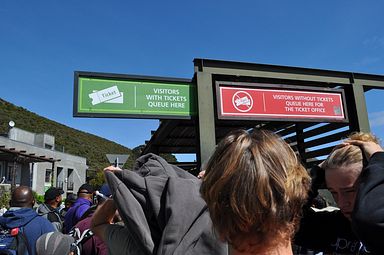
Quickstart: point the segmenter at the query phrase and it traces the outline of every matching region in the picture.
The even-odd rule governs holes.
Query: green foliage
[[[171,163],[176,162],[177,162],[177,161],[176,157],[172,154],[164,154],[160,153],[160,156],[166,160],[166,161]]]
[[[140,157],[142,152],[145,147],[145,145],[140,145],[132,149],[132,153],[131,155],[124,166],[124,168],[130,169],[133,167],[134,163],[138,157]],[[166,161],[171,163],[173,162],[177,162],[177,160],[175,156],[171,154],[160,154],[160,156],[164,158]]]
[[[44,203],[44,195],[40,195],[36,193],[38,192],[33,191],[33,195],[35,199],[35,202],[38,204]]]
[[[0,208],[7,208],[8,210],[9,206],[10,197],[10,192],[4,192],[1,194],[0,201]]]
[[[106,183],[104,175],[102,170],[98,171],[97,171],[96,175],[91,181],[90,179],[90,184],[97,189],[99,189],[103,183],[104,185],[105,181]]]

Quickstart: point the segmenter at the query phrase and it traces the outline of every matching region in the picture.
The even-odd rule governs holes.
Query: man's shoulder
[[[55,231],[55,230],[52,224],[49,220],[45,218],[40,216],[37,216],[31,220],[26,226],[26,228],[31,230],[32,228],[34,231],[38,231],[42,233]]]
[[[37,215],[37,216],[33,218],[30,222],[30,223],[35,224],[43,225],[46,224],[51,224],[51,222],[47,219],[44,217],[39,216],[41,215]]]
[[[92,204],[93,203],[89,200],[81,198],[78,198],[71,208],[67,211],[69,212],[75,210],[77,210],[77,208],[82,207],[90,207]]]
[[[75,210],[78,211],[78,209],[83,210],[85,209],[86,210],[91,207],[92,203],[91,201],[87,200],[83,199],[85,200],[83,200],[79,203],[78,204],[73,206],[74,208],[75,206]]]
[[[86,203],[79,205],[76,211],[76,216],[80,218],[91,206],[91,204],[87,204]]]
[[[70,219],[74,217],[74,213],[76,217],[76,215],[80,215],[84,213],[84,212],[90,208],[92,203],[90,201],[86,200],[85,201],[76,203],[68,210],[65,216],[65,219]]]
[[[48,205],[47,205],[43,203],[38,206],[36,211],[40,214],[43,213],[47,213],[51,212],[51,210]]]
[[[28,220],[37,216],[38,215],[34,208],[22,207],[23,208],[16,207],[12,207],[2,216],[6,217],[18,219]]]
[[[56,231],[52,224],[47,220],[46,219],[41,217],[42,216],[38,216],[32,220],[24,226],[22,228],[23,233],[24,233],[27,238],[32,240],[35,239],[35,240],[44,233],[52,232]]]
[[[86,230],[84,229],[89,229],[91,226],[91,222],[92,218],[90,214],[89,216],[85,218],[78,222],[75,226],[77,227],[82,231]]]

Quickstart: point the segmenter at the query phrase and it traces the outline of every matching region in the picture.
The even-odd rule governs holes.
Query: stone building
[[[55,150],[55,137],[47,134],[39,134],[33,133],[14,127],[9,130],[8,136],[0,136],[0,175],[2,184],[21,185],[29,186],[39,194],[44,194],[45,190],[52,186],[63,188],[66,194],[71,193],[76,193],[78,189],[86,180],[86,170],[87,172],[86,158],[82,157],[76,156]]]

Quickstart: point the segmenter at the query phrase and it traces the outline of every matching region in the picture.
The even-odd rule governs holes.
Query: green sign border
[[[176,112],[168,111],[163,114],[155,114],[160,111],[153,111],[153,114],[147,110],[148,113],[138,114],[136,110],[133,114],[127,113],[119,113],[120,110],[116,109],[112,110],[108,110],[98,109],[99,113],[90,112],[83,112],[78,108],[81,104],[79,100],[81,100],[79,90],[79,80],[82,78],[93,79],[117,82],[124,82],[141,83],[139,82],[158,84],[162,84],[170,86],[175,85],[175,86],[184,84],[189,86],[193,86],[192,80],[188,79],[172,78],[164,77],[142,76],[119,74],[102,73],[92,72],[74,71],[74,89],[73,112],[74,117],[106,118],[128,118],[151,119],[192,119],[192,117],[197,115],[197,109],[196,96],[189,99],[196,101],[191,102],[195,109],[193,109],[188,116],[188,114],[180,115],[180,112]],[[100,113],[104,111],[106,113]]]

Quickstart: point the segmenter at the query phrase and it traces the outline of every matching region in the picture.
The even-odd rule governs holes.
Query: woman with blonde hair
[[[331,193],[337,205],[341,209],[333,212],[312,213],[306,210],[302,221],[301,228],[296,238],[297,244],[320,251],[354,254],[384,254],[384,245],[381,240],[384,233],[384,228],[380,226],[384,223],[384,200],[380,198],[384,195],[384,154],[377,138],[369,133],[358,132],[352,134],[332,151],[325,161],[312,169],[312,191],[317,195],[317,189],[323,182]]]
[[[367,164],[367,160],[363,153],[362,149],[358,146],[353,144],[362,142],[374,144],[378,146],[379,142],[377,138],[371,134],[360,132],[358,133],[352,133],[345,142],[335,148],[325,161],[321,164],[321,168],[325,170],[325,179],[328,190],[331,192],[342,213],[350,220],[354,206],[359,182],[359,177],[365,165]]]
[[[214,227],[220,238],[230,244],[232,254],[292,254],[291,240],[299,221],[302,206],[306,202],[307,194],[310,184],[310,178],[305,169],[300,163],[291,147],[274,133],[264,130],[255,130],[250,133],[244,130],[237,130],[224,138],[218,145],[207,165],[200,191],[207,204]]]
[[[364,168],[358,178],[357,188],[357,192],[354,203],[354,207],[352,215],[352,226],[355,232],[371,254],[384,254],[384,244],[383,240],[384,232],[384,151],[376,137],[372,139],[365,139],[364,133],[359,140],[359,133],[350,137],[346,144],[354,147],[358,146],[363,151],[364,164]]]

